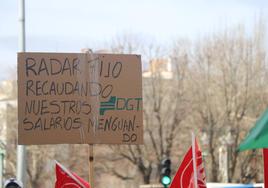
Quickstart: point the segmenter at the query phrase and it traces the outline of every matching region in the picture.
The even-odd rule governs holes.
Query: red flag
[[[197,183],[198,187],[196,188],[206,188],[205,173],[202,163],[202,156],[201,151],[198,146],[196,139],[195,138],[195,143],[194,141],[195,146],[191,146],[188,150],[173,180],[171,184],[170,188],[195,188],[195,181],[194,168],[194,164],[196,164],[195,169],[196,169]],[[195,151],[195,155],[193,155],[193,148]],[[193,162],[194,158],[196,158],[196,162]]]
[[[56,179],[57,179],[55,184],[55,188],[90,188],[90,186],[88,182],[87,182],[83,179],[74,173],[69,171],[63,166],[57,162],[56,163]]]
[[[267,188],[268,188],[268,149],[266,148],[264,148],[263,151],[263,155],[264,169],[264,187]]]

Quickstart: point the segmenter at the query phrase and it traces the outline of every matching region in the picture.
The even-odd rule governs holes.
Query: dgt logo
[[[112,110],[122,110],[131,111],[135,110],[137,111],[141,110],[141,104],[142,98],[118,98],[114,96],[111,96],[109,100],[106,102],[101,102],[100,107],[100,115],[104,115],[105,111]]]

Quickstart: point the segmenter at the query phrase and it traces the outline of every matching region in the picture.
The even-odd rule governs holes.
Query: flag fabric
[[[254,126],[249,132],[249,133],[240,145],[239,144],[238,151],[242,151],[250,149],[256,149],[263,148],[263,152],[264,170],[264,187],[267,188],[268,188],[268,142],[268,107],[265,111],[256,122]]]
[[[55,188],[90,188],[90,186],[88,182],[87,182],[83,179],[74,173],[68,170],[63,166],[60,163],[56,162],[56,177]]]
[[[192,145],[188,150],[182,161],[180,166],[169,188],[206,188],[205,173],[202,162],[202,156],[200,148],[198,146],[196,139],[194,139],[194,141]],[[195,174],[196,171],[196,176]],[[196,186],[197,183],[197,187]]]
[[[247,136],[242,143],[241,142],[238,148],[238,151],[241,151],[251,149],[264,148],[268,148],[268,107],[266,110],[260,117],[256,122],[253,128],[252,128]]]
[[[264,176],[263,174],[264,178],[264,187],[267,188],[268,186],[268,149],[263,149],[263,156],[264,170]]]

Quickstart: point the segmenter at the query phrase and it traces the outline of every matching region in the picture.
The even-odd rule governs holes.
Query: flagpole
[[[197,167],[196,161],[197,163],[196,158],[196,147],[195,142],[196,144],[195,140],[195,136],[193,132],[192,133],[192,149],[193,163],[194,179],[194,187],[197,188],[198,188],[197,176],[197,172],[196,165]]]
[[[267,148],[263,148],[263,158],[264,168],[263,166],[264,174],[264,179],[263,177],[264,181],[264,188],[268,188],[268,150]]]
[[[89,183],[91,188],[94,188],[94,159],[93,144],[89,144],[88,150],[89,152],[89,158],[88,156],[89,164]],[[83,53],[92,53],[94,52],[90,49],[89,48],[86,48],[81,50]]]
[[[94,157],[93,148],[93,144],[89,144],[89,182],[91,186],[91,188],[94,188],[94,172],[93,174],[94,170]]]
[[[24,186],[26,187],[26,177],[27,169],[26,171],[27,161],[27,154],[26,147],[23,145],[17,145],[17,179],[21,181]],[[26,46],[25,38],[26,34],[25,29],[25,0],[19,0],[19,33],[18,37],[19,41],[19,52],[25,52]]]

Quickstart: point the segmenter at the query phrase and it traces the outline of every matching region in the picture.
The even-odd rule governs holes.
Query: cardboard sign
[[[18,134],[18,143],[26,145],[35,144],[59,144],[63,143],[78,144],[88,143],[123,144],[139,144],[143,143],[142,99],[142,82],[141,59],[139,55],[90,54],[88,53],[18,53],[18,113],[19,117]]]

